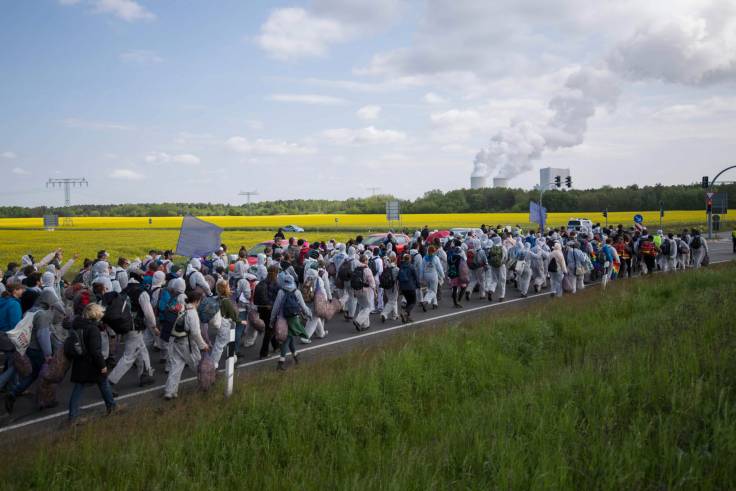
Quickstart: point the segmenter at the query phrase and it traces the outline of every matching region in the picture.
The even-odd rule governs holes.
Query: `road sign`
[[[643,223],[644,219],[642,215],[641,214],[637,214],[635,215],[634,215],[633,219],[635,223],[639,224]]]
[[[713,197],[716,193],[712,192],[707,192],[706,195],[707,199],[712,199]]]
[[[386,204],[386,217],[387,221],[400,221],[400,205],[399,201],[387,201]]]
[[[727,214],[728,210],[728,196],[726,192],[715,193],[712,197],[712,212],[715,214]]]
[[[43,218],[44,227],[47,228],[58,227],[59,223],[58,215],[44,215]]]

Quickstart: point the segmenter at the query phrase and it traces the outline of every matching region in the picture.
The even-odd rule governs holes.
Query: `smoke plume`
[[[548,106],[554,113],[542,127],[528,121],[514,122],[491,137],[487,146],[479,151],[475,158],[472,176],[488,176],[496,171],[499,177],[512,178],[532,169],[532,162],[540,158],[545,151],[576,146],[583,142],[589,120],[599,107],[614,108],[620,92],[616,79],[609,71],[584,67],[571,74],[566,81],[564,91],[550,100]]]

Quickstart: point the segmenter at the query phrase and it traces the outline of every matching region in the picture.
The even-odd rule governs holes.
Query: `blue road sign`
[[[641,214],[637,214],[635,215],[634,215],[633,219],[635,223],[639,224],[643,223],[644,219],[642,215]]]

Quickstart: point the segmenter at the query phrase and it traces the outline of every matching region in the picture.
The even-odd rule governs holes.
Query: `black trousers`
[[[401,290],[401,294],[406,300],[406,305],[405,310],[407,315],[411,315],[411,312],[416,304],[416,290]]]
[[[271,309],[260,307],[258,309],[259,317],[264,321],[265,325],[262,344],[260,351],[260,356],[264,357],[268,356],[269,350],[269,343],[274,349],[278,349],[280,345],[274,335],[274,331],[270,324]]]

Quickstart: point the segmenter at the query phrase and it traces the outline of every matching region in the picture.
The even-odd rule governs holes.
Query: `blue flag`
[[[539,224],[542,230],[544,230],[546,221],[546,210],[544,207],[540,207],[536,202],[530,201],[529,218],[529,222]]]
[[[183,217],[180,234],[176,249],[176,254],[189,257],[202,257],[217,250],[220,246],[223,229],[211,223],[199,219],[190,215]]]

